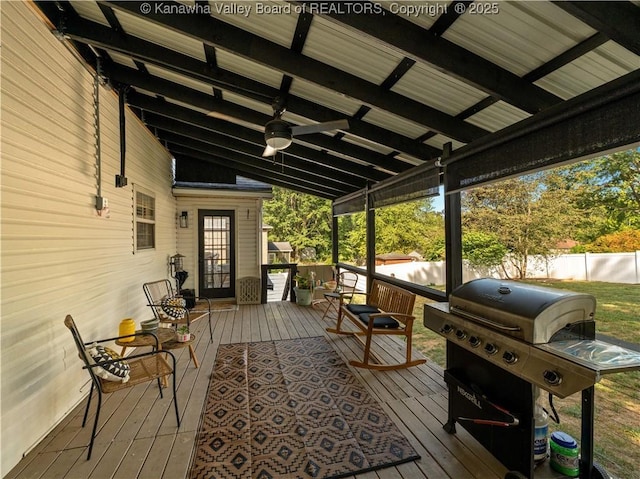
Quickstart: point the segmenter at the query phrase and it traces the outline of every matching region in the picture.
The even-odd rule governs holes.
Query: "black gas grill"
[[[447,339],[447,367],[445,379],[449,386],[449,420],[445,428],[454,433],[456,422],[462,425],[509,468],[533,478],[533,409],[538,387],[562,398],[582,391],[583,399],[581,478],[591,478],[593,467],[593,386],[604,374],[640,369],[640,353],[594,339],[596,299],[590,295],[487,278],[471,281],[459,287],[450,295],[449,302],[425,305],[424,325]]]

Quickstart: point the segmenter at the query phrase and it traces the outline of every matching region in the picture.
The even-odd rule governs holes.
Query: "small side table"
[[[195,339],[195,335],[192,333],[189,340],[184,342],[180,342],[175,339],[175,334],[173,334],[171,338],[166,341],[162,341],[162,348],[167,350],[176,349],[187,347],[189,348],[189,353],[195,367],[198,368],[199,364],[193,348],[193,343]],[[163,329],[168,329],[167,327]]]
[[[147,347],[145,346],[155,347],[156,341],[152,336],[148,335],[134,336],[131,341],[116,340],[115,344],[122,347],[120,355],[124,357],[127,347]],[[163,344],[175,338],[175,333],[173,329],[169,328],[159,328],[152,333],[157,337],[160,351],[163,348]],[[135,333],[140,333],[145,331],[140,330],[136,330]]]
[[[193,343],[195,339],[195,335],[191,334],[190,340],[185,342],[177,342],[176,337],[175,330],[171,328],[161,327],[152,333],[158,338],[159,350],[165,349],[167,350],[178,349],[188,347],[191,360],[193,361],[195,367],[198,368],[199,364],[193,348]],[[133,341],[125,342],[117,339],[114,343],[122,347],[121,354],[124,357],[127,347],[143,347],[147,346],[154,347],[156,343],[154,338],[148,335],[134,337]],[[144,332],[137,329],[136,333]]]

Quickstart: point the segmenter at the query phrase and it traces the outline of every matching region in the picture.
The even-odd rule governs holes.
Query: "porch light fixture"
[[[177,253],[169,258],[169,264],[172,269],[172,276],[175,276],[175,273],[183,271],[183,259],[185,256],[179,253]]]
[[[187,228],[188,226],[188,212],[186,211],[182,211],[180,216],[179,218],[179,222],[180,228]]]

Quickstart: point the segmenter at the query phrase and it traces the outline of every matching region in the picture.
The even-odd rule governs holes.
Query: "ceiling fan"
[[[304,125],[292,126],[281,118],[286,110],[280,98],[276,98],[273,103],[274,114],[274,118],[265,125],[264,135],[266,146],[262,156],[265,157],[274,155],[277,151],[285,149],[291,144],[293,136],[316,133],[340,129],[345,130],[349,128],[349,122],[345,119],[326,122],[309,125]]]

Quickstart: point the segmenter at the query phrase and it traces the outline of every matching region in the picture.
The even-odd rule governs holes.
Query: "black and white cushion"
[[[123,360],[119,354],[107,347],[94,343],[86,349],[89,361],[93,364],[98,364],[104,361],[114,360],[118,360],[111,363],[98,366],[93,369],[97,376],[110,381],[116,381],[124,383],[128,382],[130,373],[130,366]]]

